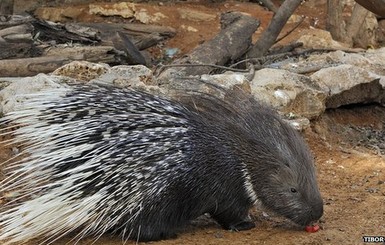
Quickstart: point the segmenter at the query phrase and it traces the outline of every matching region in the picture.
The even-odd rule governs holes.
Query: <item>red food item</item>
[[[320,226],[318,225],[309,225],[305,227],[305,230],[308,232],[312,233],[317,232],[320,228]]]

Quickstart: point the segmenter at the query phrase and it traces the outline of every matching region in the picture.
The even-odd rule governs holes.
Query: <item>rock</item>
[[[223,74],[209,75],[205,74],[201,76],[201,80],[205,82],[208,82],[214,84],[219,84],[226,89],[232,89],[234,86],[241,85],[246,82],[248,82],[246,76],[243,74],[236,73],[232,72],[227,72]]]
[[[304,17],[300,15],[292,14],[289,19],[288,18],[287,24],[297,23],[301,21],[302,21],[302,20]]]
[[[373,13],[368,13],[356,36],[353,37],[353,42],[354,46],[364,48],[373,47],[377,45],[377,40],[376,31],[378,28],[378,23],[376,18]]]
[[[318,58],[323,59],[326,55],[326,59],[333,62],[335,64],[348,64],[360,67],[364,66],[366,67],[370,65],[371,61],[365,57],[364,57],[362,53],[348,53],[341,51],[336,51],[327,54],[320,57]]]
[[[34,14],[36,18],[54,22],[66,22],[70,19],[77,20],[75,19],[81,18],[88,13],[88,9],[87,5],[83,5],[82,6],[78,6],[56,7],[41,7],[41,6],[34,11]]]
[[[375,73],[380,75],[385,76],[385,46],[384,48],[376,49],[370,49],[366,51],[363,55],[369,62],[368,61],[369,65],[367,66],[363,66],[361,67],[366,68]],[[383,86],[385,86],[385,83],[382,83]]]
[[[9,86],[0,91],[0,113],[4,114],[12,111],[19,110],[28,105],[27,99],[28,99],[30,94],[37,93],[45,89],[50,88],[59,88],[69,86],[65,83],[71,81],[68,77],[56,76],[50,75],[40,74],[33,77],[28,77],[21,79],[16,82],[12,82]]]
[[[151,14],[144,8],[140,8],[140,6],[133,3],[127,2],[119,2],[121,3],[108,4],[110,3],[102,4],[89,4],[89,14],[95,14],[103,16],[120,16],[124,18],[130,18],[134,17],[138,21],[145,24],[152,23],[157,21],[162,18],[168,18],[163,13],[158,12]]]
[[[325,105],[326,93],[313,84],[313,82],[308,77],[283,70],[275,69],[263,69],[255,72],[255,76],[251,82],[251,94],[257,99],[269,105],[285,114],[289,113],[293,114],[297,117],[313,118],[319,116],[325,109]]]
[[[65,76],[85,82],[95,83],[115,86],[123,88],[127,88],[131,87],[144,89],[148,86],[156,85],[153,80],[152,71],[148,68],[142,65],[134,65],[132,66],[122,65],[111,67],[109,65],[100,63],[93,63],[85,61],[75,61],[70,63],[59,68],[53,72],[54,75]]]
[[[163,18],[167,18],[168,17],[159,12],[157,12],[151,15],[152,14],[149,14],[147,10],[143,8],[138,11],[135,12],[135,19],[139,21],[144,24],[155,23],[161,19]]]
[[[85,61],[74,61],[61,67],[55,70],[52,74],[60,76],[65,76],[84,81],[89,81],[100,76],[105,73],[110,69],[110,66],[106,64],[100,63],[93,63]]]
[[[376,34],[378,45],[381,47],[385,46],[385,19],[381,19],[383,20],[378,20],[378,27],[376,31]]]
[[[8,82],[8,86],[0,91],[0,113],[6,113],[23,108],[26,99],[30,94],[37,93],[45,89],[53,88],[68,87],[67,83],[76,84],[89,82],[92,83],[125,88],[135,88],[147,91],[151,93],[158,94],[162,92],[159,87],[154,85],[154,81],[152,79],[152,71],[146,67],[141,65],[133,66],[116,66],[111,69],[108,65],[98,64],[82,61],[84,62],[73,62],[60,68],[54,72],[58,75],[50,75],[40,74],[36,76],[19,79],[10,81],[6,78],[0,79],[0,82]],[[75,74],[77,70],[80,74],[79,75]]]
[[[195,77],[191,76],[187,79],[186,78],[182,78],[180,74],[173,74],[169,75],[166,80],[162,78],[157,81],[163,93],[170,97],[178,99],[180,96],[181,92],[186,90],[193,91],[200,93],[209,94],[225,100],[226,92],[229,90],[240,89],[246,93],[250,93],[250,87],[249,82],[244,74],[235,73],[231,72],[227,72],[223,74],[209,75],[205,74],[200,76]],[[212,83],[216,86],[213,88]],[[219,89],[215,88],[219,86]]]
[[[336,108],[345,105],[359,103],[364,103],[381,102],[384,98],[385,90],[383,86],[381,85],[380,80],[384,80],[384,77],[375,74],[359,67],[346,64],[323,69],[311,75],[311,79],[316,82],[321,89],[327,94],[326,104],[326,108]]]
[[[86,8],[84,7],[74,7],[70,6],[65,8],[45,7],[38,8],[34,13],[39,19],[48,20],[54,22],[61,22],[65,21],[69,19],[75,19],[82,15],[86,12]]]
[[[327,31],[319,29],[308,29],[310,30],[306,30],[302,31],[301,36],[297,41],[298,42],[302,42],[304,48],[312,48],[314,49],[319,48],[340,49],[344,49],[350,47],[347,45],[333,40],[331,34]]]
[[[295,119],[285,120],[286,121],[294,128],[298,131],[302,131],[310,127],[310,120],[306,118],[299,118]]]
[[[189,32],[198,32],[198,29],[195,28],[191,26],[181,25],[180,27],[185,30]]]
[[[115,66],[109,69],[98,77],[90,81],[90,83],[107,84],[122,88],[138,88],[142,89],[147,90],[147,87],[155,85],[155,83],[153,80],[152,71],[148,68],[142,65],[129,66],[123,65]]]
[[[119,2],[121,3],[107,4],[89,4],[89,13],[91,14],[95,14],[103,16],[120,16],[124,18],[127,18],[134,17],[135,11],[135,4],[128,2]]]

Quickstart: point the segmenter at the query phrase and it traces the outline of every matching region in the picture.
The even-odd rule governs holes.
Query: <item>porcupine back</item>
[[[152,198],[155,202],[167,187],[172,173],[177,175],[179,170],[188,167],[183,161],[183,154],[189,150],[185,133],[189,127],[183,114],[186,110],[178,104],[155,98],[144,93],[99,87],[80,86],[73,90],[67,89],[50,90],[33,96],[27,108],[9,114],[4,120],[20,126],[13,134],[15,138],[13,143],[26,143],[24,151],[25,157],[11,166],[15,169],[1,184],[0,189],[6,192],[16,191],[21,196],[27,195],[31,199],[1,212],[1,239],[12,237],[15,242],[43,235],[50,241],[75,229],[81,227],[79,238],[89,234],[101,234],[108,230],[134,222],[148,198]],[[126,238],[130,231],[124,230]],[[156,203],[152,203],[152,208],[156,208]]]

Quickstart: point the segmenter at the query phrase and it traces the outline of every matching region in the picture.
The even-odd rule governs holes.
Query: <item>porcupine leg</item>
[[[250,218],[248,213],[248,209],[243,210],[245,211],[240,212],[230,209],[229,209],[218,214],[212,215],[212,218],[216,220],[224,229],[237,231],[248,230],[254,228],[255,226],[254,222],[252,222]]]
[[[138,240],[141,242],[158,241],[160,240],[173,239],[177,238],[177,234],[173,232],[170,232],[164,231],[162,232],[156,232],[149,234],[141,234]]]

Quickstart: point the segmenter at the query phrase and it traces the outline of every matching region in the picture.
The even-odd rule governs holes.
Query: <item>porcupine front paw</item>
[[[173,232],[153,232],[155,233],[145,234],[141,234],[137,240],[141,242],[159,241],[160,240],[174,239],[177,238],[177,234]]]
[[[223,229],[237,231],[249,230],[255,227],[255,223],[250,220],[248,213],[245,215],[241,215],[237,216],[236,214],[228,212],[225,212],[218,215],[212,215],[213,218],[221,225]]]
[[[255,223],[250,221],[243,221],[237,224],[231,225],[229,226],[229,230],[238,231],[249,230],[255,227]]]

